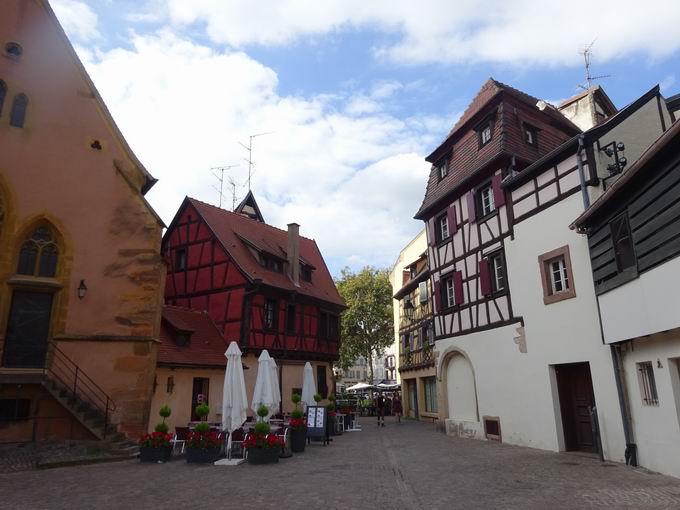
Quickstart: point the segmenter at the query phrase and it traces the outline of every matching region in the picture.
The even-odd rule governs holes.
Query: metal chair
[[[176,427],[174,436],[172,441],[173,449],[173,453],[177,446],[181,444],[180,454],[184,453],[185,444],[188,439],[189,431],[189,427]]]

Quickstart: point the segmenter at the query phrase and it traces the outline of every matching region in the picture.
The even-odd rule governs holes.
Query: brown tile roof
[[[163,306],[160,334],[160,343],[157,360],[159,364],[226,367],[226,360],[224,354],[227,348],[226,342],[206,311],[193,310],[169,305]],[[181,346],[175,342],[175,334],[177,330],[190,333],[191,337],[187,345]]]
[[[188,202],[194,207],[230,255],[235,263],[246,276],[252,280],[259,279],[266,285],[289,291],[295,291],[303,295],[325,301],[338,306],[345,306],[344,301],[339,294],[315,240],[300,236],[300,260],[314,268],[311,283],[301,280],[297,287],[287,274],[277,272],[264,268],[249,249],[247,243],[258,249],[262,249],[283,259],[287,259],[288,232],[245,216],[222,209],[192,198],[187,198]]]

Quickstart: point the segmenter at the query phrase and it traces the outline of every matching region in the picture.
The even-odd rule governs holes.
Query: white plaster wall
[[[625,443],[610,350],[602,341],[586,236],[571,231],[568,226],[583,210],[581,193],[576,193],[547,210],[516,225],[514,239],[506,244],[506,252],[509,280],[515,314],[524,317],[527,348],[533,375],[541,378],[535,382],[549,388],[549,365],[587,361],[590,365],[605,457],[622,461]],[[576,290],[576,297],[548,305],[544,304],[538,256],[565,245],[569,246],[572,269],[571,281]],[[561,427],[559,412],[545,402],[545,413],[549,410],[553,413],[552,428]]]
[[[635,341],[632,349],[629,345],[623,356],[624,368],[634,432],[634,439],[638,447],[638,462],[646,468],[674,476],[680,477],[680,383],[677,360],[680,359],[680,329]],[[654,374],[659,400],[659,406],[648,406],[643,404],[638,377],[636,363],[651,361],[654,368]],[[662,363],[660,368],[656,362]]]
[[[551,365],[578,362],[589,362],[600,423],[603,447],[606,458],[622,462],[625,448],[622,423],[609,347],[602,343],[586,238],[571,231],[568,226],[582,210],[582,198],[578,193],[515,226],[515,238],[505,243],[508,279],[515,315],[524,317],[527,352],[521,353],[515,341],[518,324],[438,341],[436,346],[441,360],[447,350],[458,349],[467,355],[473,367],[480,415],[500,416],[503,442],[557,451],[563,449],[562,426],[553,373]],[[572,279],[578,297],[548,305],[544,305],[538,255],[569,244],[573,272]],[[437,376],[441,377],[447,365],[444,359]]]
[[[638,278],[599,296],[600,307],[605,340],[611,343],[642,336],[680,327],[680,313],[677,290],[680,285],[680,257],[676,257],[663,264],[641,274]]]

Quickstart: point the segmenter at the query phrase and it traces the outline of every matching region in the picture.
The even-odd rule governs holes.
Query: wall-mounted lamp
[[[407,318],[411,319],[413,316],[415,309],[411,299],[410,298],[405,301],[404,307],[404,311]]]
[[[86,295],[88,289],[84,281],[85,280],[81,280],[78,288],[77,289],[79,299],[83,299]]]

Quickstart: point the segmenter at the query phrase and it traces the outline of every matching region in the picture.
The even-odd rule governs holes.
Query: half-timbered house
[[[622,459],[625,446],[611,359],[599,336],[597,306],[592,288],[581,282],[590,271],[586,244],[569,232],[568,223],[583,210],[585,200],[600,193],[612,161],[634,161],[670,122],[657,87],[617,114],[609,104],[600,104],[605,96],[592,90],[592,100],[582,97],[565,103],[597,108],[592,114],[580,111],[580,124],[592,118],[596,124],[584,133],[552,106],[493,81],[485,85],[444,143],[428,159],[433,165],[423,205],[416,216],[427,222],[430,266],[434,290],[437,373],[440,384],[440,415],[449,433],[491,439],[553,450],[603,450],[609,458]],[[589,433],[595,417],[600,416],[601,434]]]
[[[680,418],[680,315],[678,311],[677,290],[680,286],[680,123],[675,122],[637,161],[621,173],[619,178],[571,225],[587,236],[593,279],[601,320],[603,341],[611,346],[624,413],[624,425],[629,459],[647,468],[680,477],[680,432],[678,427]]]
[[[163,239],[163,252],[168,261],[168,268],[165,295],[166,303],[194,310],[205,310],[227,342],[237,341],[244,353],[244,365],[256,368],[257,356],[266,348],[280,367],[283,410],[290,410],[290,395],[302,386],[302,368],[306,361],[312,362],[317,380],[317,389],[324,396],[333,391],[332,362],[337,359],[340,341],[340,315],[345,307],[315,241],[299,235],[299,226],[292,222],[285,231],[266,224],[253,196],[249,194],[233,213],[191,198],[184,200]]]

